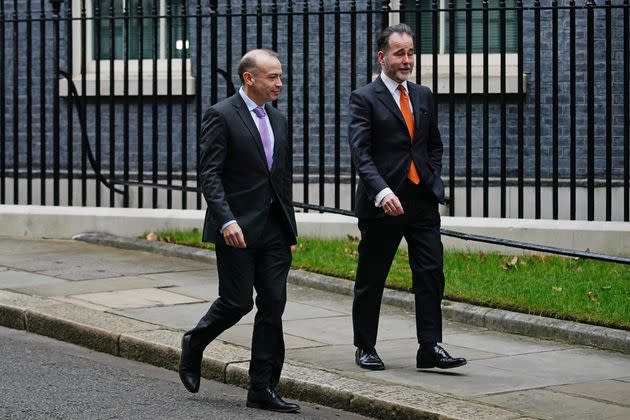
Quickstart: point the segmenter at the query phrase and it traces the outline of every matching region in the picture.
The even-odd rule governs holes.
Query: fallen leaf
[[[605,285],[607,286],[602,286],[601,289],[607,291],[612,289],[612,285]]]
[[[591,252],[590,248],[586,248],[584,252],[589,252],[590,253]]]
[[[549,257],[550,256],[543,254],[539,253],[535,253],[531,255],[533,258],[540,261],[544,261],[548,259]]]
[[[348,240],[352,242],[358,242],[359,240],[360,239],[356,236],[355,236],[348,234],[347,237]]]
[[[149,232],[151,233],[147,234],[146,239],[150,241],[154,241],[158,240],[158,235],[154,232]]]
[[[599,299],[597,295],[591,291],[589,291],[588,294],[589,299],[593,302],[597,302],[598,300]]]
[[[486,257],[486,255],[483,251],[479,251],[478,253],[479,259],[480,261],[484,261]]]
[[[553,291],[557,292],[561,292],[563,289],[562,287],[552,286]]]
[[[514,268],[516,268],[517,264],[518,264],[519,258],[518,256],[514,256],[508,261],[509,260],[504,260],[502,266],[504,270],[508,270]]]

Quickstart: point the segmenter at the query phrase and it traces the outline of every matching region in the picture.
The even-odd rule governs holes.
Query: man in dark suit
[[[291,249],[296,242],[297,230],[292,202],[291,167],[286,118],[268,103],[278,98],[282,85],[282,68],[277,53],[269,50],[251,50],[241,60],[237,69],[243,85],[239,92],[211,107],[204,115],[201,133],[201,153],[198,174],[207,209],[202,240],[215,243],[219,281],[219,296],[194,328],[183,335],[179,377],[189,392],[198,392],[202,354],[205,347],[225,330],[234,325],[253,308],[253,288],[257,292],[250,367],[250,385],[246,406],[282,412],[297,412],[300,406],[282,400],[276,393],[285,353],[281,318],[286,304],[286,281],[292,258]]]
[[[467,364],[465,359],[452,357],[437,343],[442,341],[441,302],[444,288],[443,251],[440,235],[440,217],[437,204],[444,201],[444,187],[440,177],[443,148],[434,113],[432,93],[428,88],[409,82],[414,62],[414,36],[410,28],[403,23],[387,28],[380,34],[377,43],[381,74],[371,83],[353,92],[350,97],[349,143],[359,178],[356,195],[356,213],[361,236],[354,294],[353,311],[354,343],[357,348],[355,359],[359,367],[375,370],[384,369],[384,364],[375,349],[380,308],[384,285],[394,256],[402,238],[407,240],[416,310],[416,329],[419,346],[417,354],[417,368],[452,368]]]

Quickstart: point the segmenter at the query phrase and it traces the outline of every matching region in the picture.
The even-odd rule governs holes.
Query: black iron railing
[[[307,209],[352,211],[357,180],[347,146],[347,99],[350,91],[371,81],[377,72],[374,37],[384,25],[404,20],[417,33],[415,81],[432,87],[445,148],[443,175],[447,183],[449,215],[630,221],[630,1],[439,0],[427,1],[244,1],[159,0],[153,1],[71,0],[0,1],[0,203],[71,205],[201,208],[204,203],[195,183],[201,115],[208,106],[233,93],[238,80],[235,70],[239,57],[250,48],[265,47],[279,51],[285,70],[285,92],[275,105],[288,116],[292,142],[296,204]]]

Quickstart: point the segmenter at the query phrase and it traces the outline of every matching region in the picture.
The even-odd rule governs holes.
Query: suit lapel
[[[398,119],[406,130],[407,126],[405,122],[399,107],[396,103],[390,92],[387,88],[379,75],[374,82],[374,88],[378,99],[389,109],[391,113],[398,117]]]
[[[234,100],[233,104],[236,110],[239,117],[247,128],[251,135],[251,138],[255,146],[259,153],[258,153],[264,163],[266,168],[266,160],[262,143],[258,129],[255,124],[247,107],[245,103],[238,92],[234,96]]]
[[[276,110],[270,106],[266,105],[265,107],[273,132],[274,139],[273,156],[272,170],[276,167],[276,163],[278,158],[278,154],[281,149],[281,143],[285,141],[282,129],[281,131],[280,123],[276,114]]]
[[[416,143],[415,140],[418,135],[419,131],[417,128],[421,126],[421,120],[422,112],[421,108],[419,104],[418,91],[417,87],[414,83],[407,82],[408,91],[411,102],[412,103],[414,120],[414,144]]]

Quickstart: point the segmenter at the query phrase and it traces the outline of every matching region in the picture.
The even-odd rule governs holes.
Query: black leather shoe
[[[251,408],[255,408],[277,412],[290,413],[298,412],[301,409],[299,405],[292,403],[288,403],[278,396],[273,388],[267,387],[260,390],[256,390],[250,389],[248,392],[246,405]]]
[[[468,362],[463,358],[452,358],[441,346],[437,345],[427,349],[421,348],[418,350],[417,357],[417,368],[420,369],[434,368],[447,369],[459,367],[464,365]]]
[[[192,393],[198,392],[200,384],[201,369],[201,365],[203,354],[202,352],[193,350],[190,343],[191,339],[191,335],[185,335],[182,339],[182,349],[179,367],[179,377],[187,390]]]
[[[358,348],[356,351],[355,356],[356,363],[362,368],[372,370],[384,370],[385,368],[384,364],[378,355],[375,349],[366,350]]]

